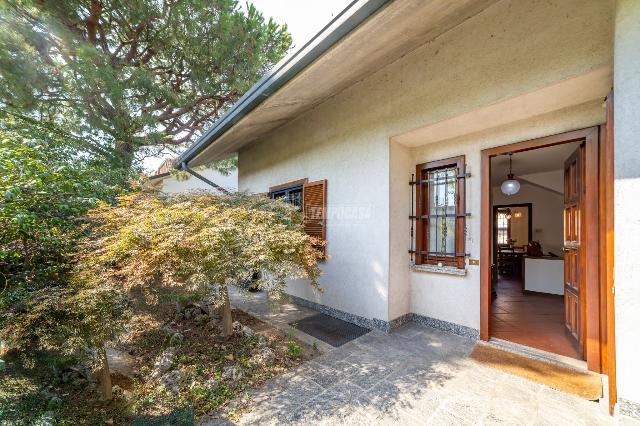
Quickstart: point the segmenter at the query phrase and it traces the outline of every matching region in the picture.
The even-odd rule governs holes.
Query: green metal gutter
[[[232,127],[237,122],[248,114],[266,99],[291,80],[304,69],[327,51],[343,38],[391,0],[354,0],[339,14],[310,40],[293,54],[288,56],[275,66],[273,70],[265,75],[253,86],[247,92],[191,146],[177,159],[175,167],[182,170],[190,161],[198,155],[210,144]],[[326,30],[341,20],[344,20],[332,31],[325,34]],[[359,2],[363,4],[358,7]]]

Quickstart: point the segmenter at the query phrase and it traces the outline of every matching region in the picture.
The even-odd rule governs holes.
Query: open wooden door
[[[615,320],[614,309],[615,305],[614,282],[614,165],[614,107],[613,100],[614,94],[612,90],[607,97],[606,103],[607,111],[607,118],[604,135],[601,141],[601,197],[602,201],[601,222],[601,228],[603,235],[601,260],[602,284],[604,288],[603,297],[605,308],[604,334],[603,357],[603,371],[608,375],[609,405],[609,412],[613,415],[617,397],[616,357],[615,344]]]
[[[565,323],[567,329],[575,339],[580,355],[584,357],[585,308],[586,298],[584,269],[585,263],[584,250],[586,246],[584,239],[583,202],[583,195],[585,191],[584,167],[585,161],[585,147],[583,143],[565,162],[564,171],[564,244],[563,250],[565,255],[564,266],[564,283]]]

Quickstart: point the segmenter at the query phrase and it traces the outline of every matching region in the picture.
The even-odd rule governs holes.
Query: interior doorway
[[[567,195],[567,188],[575,188],[578,182],[575,178],[584,170],[572,172],[568,175],[574,179],[572,185],[565,185],[565,161],[576,158],[576,152],[582,151],[585,141],[574,141],[495,156],[491,159],[491,181],[493,220],[493,262],[490,336],[576,359],[583,359],[579,330],[565,319],[574,317],[566,314],[568,308],[580,319],[585,314],[573,309],[574,295],[579,296],[580,291],[573,293],[573,287],[565,288],[565,255],[564,208]]]
[[[516,303],[519,297],[526,303],[517,306],[528,312],[519,314],[524,329],[520,336],[531,338],[520,343],[535,347],[540,343],[542,335],[551,336],[548,329],[555,327],[557,338],[561,335],[565,343],[570,342],[575,352],[563,354],[586,360],[589,370],[602,372],[603,341],[603,314],[599,272],[600,264],[600,204],[600,127],[595,127],[489,149],[482,151],[481,299],[480,338],[487,341],[501,331],[496,318],[491,318],[495,299],[500,303],[500,289],[504,290],[504,302]],[[525,251],[530,260],[519,269],[513,267],[516,277],[499,277],[494,250],[494,223],[493,206],[532,202],[533,229],[526,248],[512,243],[513,250]],[[525,168],[545,163],[543,151],[552,152],[556,164],[553,175],[562,177],[553,181],[556,194],[553,212],[549,206],[538,212],[535,201],[519,199],[512,195],[500,200],[501,187],[505,180],[509,180],[509,153],[513,154],[512,160],[519,156],[531,160],[513,165],[522,169],[514,170],[519,186],[526,185],[533,187],[551,185],[542,182],[540,173]],[[575,165],[568,173],[576,178],[567,185],[575,185],[576,191],[582,194],[576,205],[570,195],[565,199],[565,180],[566,166],[570,163]],[[558,353],[563,351],[556,345],[541,348],[547,351]],[[565,235],[565,224],[573,226],[577,233]],[[565,222],[565,210],[571,212],[571,208],[577,213]],[[536,217],[540,220],[553,218],[553,223],[544,224],[536,223]],[[540,278],[540,271],[552,274],[554,279]],[[542,332],[537,338],[531,339],[533,328]],[[565,255],[570,251],[570,261],[564,262]],[[571,163],[572,158],[579,159],[578,163]],[[556,257],[557,266],[551,267]],[[530,320],[537,315],[539,321]],[[571,290],[577,290],[577,294],[571,294]],[[534,265],[538,261],[547,263]]]

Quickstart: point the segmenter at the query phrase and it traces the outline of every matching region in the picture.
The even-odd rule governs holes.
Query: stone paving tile
[[[344,395],[352,400],[359,401],[363,394],[366,391],[353,382],[347,379],[342,379],[329,388],[328,390],[335,393],[340,393]]]
[[[373,331],[338,348],[332,349],[323,355],[269,382],[261,389],[255,391],[252,400],[252,410],[241,418],[240,424],[253,425],[444,425],[495,425],[500,424],[545,425],[609,425],[614,423],[602,405],[582,399],[477,363],[467,357],[476,343],[469,339],[426,327],[422,325],[410,323],[388,333]],[[288,318],[308,315],[307,307],[295,312],[295,305],[281,306],[275,311],[264,307],[264,301],[258,296],[248,303],[253,311],[261,311],[263,319],[283,322]],[[627,419],[622,419],[625,426],[633,424]]]
[[[451,425],[455,426],[483,424],[482,419],[475,419],[474,421],[470,422],[462,417],[459,413],[455,413],[443,408],[439,408],[428,418],[425,424],[430,425],[436,426]]]
[[[341,379],[342,374],[335,369],[329,367],[323,366],[319,364],[314,362],[309,362],[307,366],[304,371],[305,377],[313,381],[319,385],[324,389],[331,386]]]

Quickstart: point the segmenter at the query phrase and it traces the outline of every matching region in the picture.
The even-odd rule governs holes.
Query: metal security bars
[[[412,175],[411,186],[415,188],[415,204],[413,190],[411,206],[412,213],[409,217],[411,221],[411,238],[416,247],[409,250],[416,264],[431,264],[464,267],[466,217],[471,215],[465,212],[465,181],[470,175],[464,171],[464,156],[417,165],[416,175]],[[419,176],[416,181],[413,176]]]
[[[285,202],[293,205],[300,211],[302,211],[303,205],[302,194],[303,196],[303,184],[299,184],[294,186],[272,191],[269,194],[270,198],[275,199],[279,199]]]

